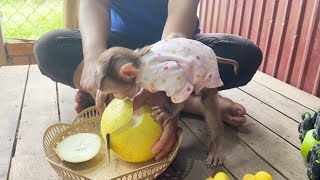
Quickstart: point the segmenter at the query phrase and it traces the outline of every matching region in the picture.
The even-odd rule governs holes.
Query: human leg
[[[219,70],[220,76],[223,82],[224,82],[224,86],[220,88],[220,90],[233,88],[245,85],[250,81],[260,65],[262,60],[262,53],[260,49],[254,44],[248,40],[239,36],[226,34],[212,33],[206,34],[199,34],[195,36],[195,40],[197,40],[212,48],[217,56],[221,57],[236,60],[239,64],[239,71],[237,77],[233,72],[233,68],[231,65],[223,64],[219,64]],[[244,116],[246,112],[245,108],[240,104],[236,103],[229,99],[219,96],[218,99],[218,103],[222,112],[222,119],[227,123],[233,126],[240,126],[244,124],[246,120]],[[199,96],[191,96],[186,102],[184,111],[192,113],[201,115],[201,110],[199,105],[201,102]]]
[[[223,82],[224,82],[224,86],[220,88],[220,90],[233,88],[245,85],[250,81],[260,65],[262,60],[262,53],[260,49],[256,45],[250,41],[242,37],[235,35],[219,33],[204,33],[195,35],[195,40],[199,41],[210,47],[214,51],[217,56],[234,60],[239,63],[239,71],[236,76],[233,72],[233,66],[226,64],[219,64],[219,70],[220,76]]]
[[[78,30],[73,30],[61,29],[52,31],[42,36],[36,43],[34,49],[34,53],[40,70],[42,74],[50,78],[55,82],[59,82],[74,88],[80,89],[80,80],[82,71],[83,61],[82,43],[80,31]],[[116,46],[120,46],[127,47],[132,49],[142,47],[145,43],[143,42],[131,40],[128,38],[112,32],[107,43],[109,47]],[[74,109],[79,112],[86,108],[95,104],[94,100],[91,95],[86,92],[80,90],[76,93],[75,100],[76,104]]]

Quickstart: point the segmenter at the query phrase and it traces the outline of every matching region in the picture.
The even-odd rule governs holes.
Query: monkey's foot
[[[222,165],[222,152],[220,152],[210,151],[208,156],[206,160],[206,163],[208,167],[214,167],[218,165],[220,165],[218,166]]]
[[[75,103],[76,103],[74,107],[76,112],[78,113],[87,108],[91,106],[95,105],[95,102],[91,95],[83,91],[80,90],[76,93],[75,98]]]
[[[218,102],[222,112],[222,120],[226,123],[232,126],[236,127],[243,126],[246,121],[246,116],[245,118],[246,111],[244,107],[240,104],[236,103],[229,99],[224,97],[218,96]]]

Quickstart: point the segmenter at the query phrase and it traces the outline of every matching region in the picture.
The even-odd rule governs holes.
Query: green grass
[[[30,39],[38,39],[42,35],[52,30],[61,28],[63,20],[63,0],[0,0],[0,10],[2,14],[2,23],[4,27],[4,34],[7,39],[13,38]]]

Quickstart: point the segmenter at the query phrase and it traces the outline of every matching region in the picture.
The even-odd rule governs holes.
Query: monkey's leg
[[[216,89],[204,89],[201,97],[202,103],[202,109],[205,116],[207,122],[212,132],[213,137],[210,143],[208,156],[206,160],[206,162],[209,167],[212,167],[223,164],[222,163],[223,139],[224,130],[220,112],[218,105],[217,100],[217,98],[218,94]]]

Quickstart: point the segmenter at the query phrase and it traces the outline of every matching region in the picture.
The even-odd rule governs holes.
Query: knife
[[[107,145],[107,149],[108,159],[110,163],[110,134],[107,134],[106,137]]]

